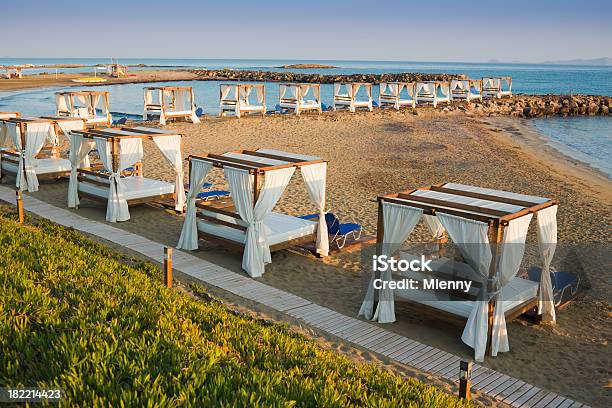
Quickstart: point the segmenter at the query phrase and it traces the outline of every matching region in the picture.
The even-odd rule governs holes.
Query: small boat
[[[97,77],[79,77],[81,78],[72,79],[72,82],[83,83],[95,83],[106,82],[107,80],[108,79]]]

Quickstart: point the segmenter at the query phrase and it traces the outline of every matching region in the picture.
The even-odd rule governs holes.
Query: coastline
[[[482,122],[491,124],[491,131],[496,133],[503,132],[503,138],[509,141],[515,142],[523,148],[526,154],[539,161],[554,172],[565,174],[577,180],[575,185],[589,188],[595,193],[602,196],[605,200],[612,202],[612,180],[603,172],[585,162],[564,154],[562,149],[555,147],[556,142],[538,130],[530,119],[495,116],[485,118]]]

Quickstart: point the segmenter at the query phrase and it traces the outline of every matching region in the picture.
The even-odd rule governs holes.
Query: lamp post
[[[472,361],[461,361],[460,364],[459,394],[459,397],[470,401],[471,374],[472,376]]]

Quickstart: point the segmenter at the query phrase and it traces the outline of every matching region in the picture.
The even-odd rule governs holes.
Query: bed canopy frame
[[[320,84],[306,83],[284,83],[279,85],[279,96],[281,109],[293,110],[297,116],[303,111],[314,110],[321,114],[322,110],[320,88]]]
[[[415,108],[416,104],[415,96],[416,84],[415,82],[381,82],[379,89],[379,106],[382,108],[393,108],[398,110],[404,106]]]
[[[450,103],[451,101],[450,83],[441,81],[426,81],[424,82],[417,82],[415,89],[415,100],[417,105],[424,103],[431,103],[435,108],[440,103]]]
[[[474,99],[482,101],[482,80],[462,79],[452,79],[450,86],[451,96],[453,100],[465,100],[469,102]]]
[[[503,77],[482,77],[482,93],[483,97],[501,98],[504,96],[512,96],[512,77],[508,76]]]
[[[159,117],[159,123],[164,126],[168,119],[182,119],[190,121],[195,124],[201,122],[197,115],[193,88],[188,86],[178,86],[176,87],[144,87],[144,107],[143,120],[149,120],[149,116]]]
[[[68,176],[70,171],[70,160],[60,157],[58,134],[63,134],[67,137],[71,130],[85,129],[84,119],[80,118],[52,117],[21,117],[18,113],[16,117],[0,120],[0,170],[16,176],[16,188],[33,192],[38,191],[39,186],[38,179],[42,178],[53,179]],[[1,148],[10,144],[11,148]]]
[[[86,90],[82,91],[68,91],[55,93],[56,107],[56,117],[69,117],[86,119],[86,125],[94,127],[99,126],[110,126],[112,123],[112,117],[110,113],[109,96],[109,91],[101,91]],[[101,115],[98,115],[98,111],[101,111]]]
[[[555,311],[549,270],[557,242],[557,203],[547,198],[452,183],[445,183],[424,188],[378,197],[377,253],[392,256],[399,250],[422,217],[435,240],[440,240],[445,233],[456,246],[465,262],[434,261],[434,272],[421,273],[421,278],[431,276],[447,280],[471,280],[475,290],[465,293],[433,292],[432,297],[422,290],[407,290],[375,289],[371,280],[359,314],[380,323],[395,322],[394,295],[417,305],[420,312],[432,312],[436,318],[444,318],[463,323],[467,320],[461,339],[475,350],[475,360],[482,361],[487,350],[494,356],[499,352],[509,351],[506,322],[536,307],[543,321],[555,322]],[[539,246],[543,269],[540,284],[516,277],[524,254],[526,236],[531,219],[536,214]],[[391,272],[384,272],[380,278],[386,281],[392,280]],[[399,253],[402,258],[415,259],[405,253]]]
[[[325,219],[325,198],[327,161],[317,157],[268,149],[239,150],[218,154],[189,155],[190,169],[190,178],[186,217],[178,244],[178,248],[193,250],[198,249],[198,237],[243,250],[242,268],[252,277],[260,277],[265,271],[265,264],[271,262],[270,253],[306,242],[316,241],[317,254],[327,256],[329,251],[328,234]],[[305,183],[310,199],[317,207],[319,216],[317,220],[306,220],[272,211],[298,167]],[[232,198],[207,201],[196,201],[208,173],[214,167],[222,169],[229,186]]]
[[[156,128],[142,127],[122,127],[77,131],[71,131],[70,159],[71,163],[70,182],[68,192],[68,208],[79,208],[79,195],[107,203],[106,220],[110,222],[125,221],[130,220],[129,206],[173,198],[176,212],[184,211],[185,195],[183,177],[182,134]],[[145,139],[152,140],[160,150],[162,155],[175,171],[175,184],[143,177],[141,163],[143,156],[143,147],[141,142]],[[86,160],[89,154],[95,147],[103,165],[94,167],[87,166]],[[131,171],[131,175],[126,178],[126,173]]]
[[[232,113],[239,118],[244,114],[260,114],[265,117],[266,111],[266,103],[265,84],[244,83],[220,84],[220,117],[224,117],[227,112]],[[253,101],[253,90],[255,90],[255,98]]]
[[[334,83],[333,94],[333,109],[337,110],[340,108],[347,108],[350,112],[354,112],[359,108],[363,108],[373,111],[372,83],[350,82],[345,83]],[[363,88],[365,90],[366,96],[366,100],[362,100],[358,99],[359,90]]]

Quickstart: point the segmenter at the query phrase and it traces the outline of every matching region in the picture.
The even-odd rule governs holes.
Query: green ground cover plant
[[[62,405],[127,407],[146,406],[274,406],[281,407],[304,406],[386,406],[461,407],[469,404],[412,378],[405,379],[371,365],[357,363],[319,346],[313,341],[281,324],[271,323],[234,313],[220,302],[201,300],[163,286],[158,268],[154,264],[125,262],[122,256],[74,231],[43,220],[30,220],[24,225],[19,225],[5,207],[0,207],[0,310],[0,386],[60,387],[66,391]]]

